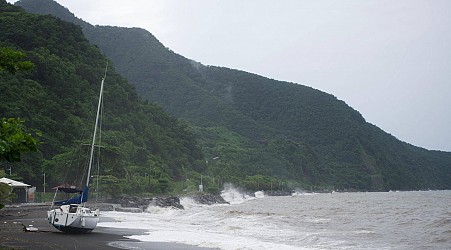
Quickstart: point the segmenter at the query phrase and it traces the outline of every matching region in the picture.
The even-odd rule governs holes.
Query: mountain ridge
[[[203,142],[203,151],[207,158],[222,156],[216,163],[229,172],[225,175],[239,176],[240,169],[248,175],[257,175],[261,174],[288,179],[296,175],[295,180],[320,186],[344,189],[349,188],[369,190],[450,188],[448,181],[451,177],[451,152],[430,151],[402,142],[365,120],[360,113],[332,95],[303,85],[274,80],[242,71],[212,66],[206,66],[177,54],[164,46],[149,32],[140,28],[126,28],[106,26],[94,26],[78,19],[64,7],[36,10],[31,4],[54,2],[49,0],[21,0],[15,4],[28,10],[57,16],[68,21],[80,23],[87,38],[112,60],[119,73],[133,83],[141,97],[157,103],[170,113],[190,122]],[[226,135],[231,136],[230,140],[221,147],[210,138],[222,138]],[[217,167],[208,174],[214,175],[223,170]],[[291,154],[282,153],[281,149],[292,150]]]

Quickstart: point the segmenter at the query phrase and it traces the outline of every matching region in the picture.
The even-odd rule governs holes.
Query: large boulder
[[[219,204],[230,204],[222,198],[219,194],[200,193],[198,193],[188,196],[189,197],[193,199],[196,202],[200,204],[208,205]]]
[[[173,197],[156,197],[152,198],[152,199],[148,205],[152,205],[162,207],[169,207],[179,209],[184,209],[184,208],[180,203],[180,199],[177,197],[171,196]]]

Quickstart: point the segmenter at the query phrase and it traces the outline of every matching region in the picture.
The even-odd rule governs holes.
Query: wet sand
[[[85,234],[69,234],[60,232],[47,222],[46,215],[49,206],[37,205],[23,205],[21,206],[9,206],[0,210],[0,249],[144,249],[161,250],[166,249],[185,250],[189,249],[192,250],[207,249],[184,244],[151,242],[142,242],[135,240],[126,238],[126,236],[144,234],[144,230],[134,230],[97,227],[91,233]],[[104,221],[111,220],[111,218],[101,217],[99,221]],[[28,227],[31,231],[23,230]]]

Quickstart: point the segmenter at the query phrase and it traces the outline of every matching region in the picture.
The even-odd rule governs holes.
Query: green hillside
[[[355,110],[342,101],[329,94],[298,84],[278,81],[237,70],[203,65],[176,54],[162,44],[149,32],[138,28],[125,28],[105,26],[93,26],[78,19],[66,9],[50,0],[21,0],[17,4],[32,12],[51,14],[82,26],[86,37],[111,59],[120,74],[132,83],[141,97],[161,105],[168,112],[189,122],[200,140],[203,153],[209,162],[206,174],[217,178],[242,182],[250,187],[257,183],[259,178],[272,182],[284,180],[304,187],[373,190],[404,189],[451,189],[451,153],[425,150],[402,142],[369,123]]]
[[[19,117],[25,121],[25,126],[31,130],[42,132],[38,153],[24,154],[22,162],[8,165],[2,162],[2,166],[11,167],[13,173],[35,186],[42,187],[42,174],[46,173],[49,186],[72,181],[67,176],[76,176],[85,166],[88,147],[82,146],[90,142],[99,90],[107,60],[96,47],[92,46],[84,36],[80,27],[50,16],[30,14],[1,0],[0,5],[0,47],[7,47],[26,53],[26,59],[34,63],[33,70],[12,74],[6,71],[0,71],[0,117]],[[185,174],[203,170],[205,166],[202,154],[193,134],[187,126],[169,115],[156,105],[140,99],[134,87],[116,72],[110,61],[105,83],[103,116],[102,120],[103,128],[101,136],[101,182],[120,188],[126,193],[153,192],[153,193],[166,192],[175,187],[173,181],[184,180]],[[111,191],[120,194],[121,189]]]

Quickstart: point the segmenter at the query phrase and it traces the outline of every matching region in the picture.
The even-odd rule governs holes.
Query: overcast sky
[[[130,0],[126,1],[112,0],[56,0],[77,16],[92,24],[140,27],[149,31],[167,47],[184,56],[207,65],[222,66],[247,71],[271,78],[306,85],[334,95],[361,113],[366,120],[403,141],[429,149],[451,151],[451,0],[341,0],[270,0]]]

